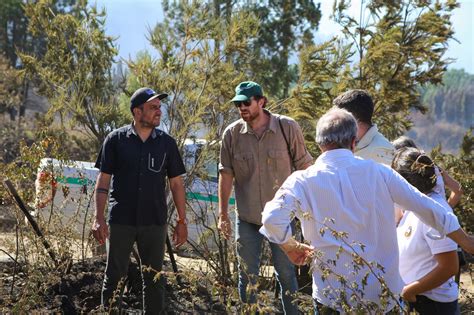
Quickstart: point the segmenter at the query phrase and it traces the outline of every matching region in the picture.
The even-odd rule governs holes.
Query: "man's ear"
[[[138,107],[134,107],[132,111],[132,115],[135,116],[136,116],[138,110],[140,110],[140,108]]]
[[[351,142],[351,151],[354,152],[355,152],[356,145],[357,139],[356,141],[357,137],[353,137],[352,141]]]

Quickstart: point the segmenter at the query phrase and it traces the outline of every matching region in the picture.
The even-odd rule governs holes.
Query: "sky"
[[[163,20],[163,13],[160,0],[95,0],[90,0],[90,3],[96,3],[98,8],[105,8],[107,14],[106,25],[107,34],[117,37],[117,42],[119,49],[119,57],[125,59],[134,58],[139,51],[148,50],[152,53],[154,49],[150,46],[147,39],[148,29],[152,28],[159,22]],[[461,6],[454,10],[452,20],[456,41],[452,40],[449,43],[449,47],[445,56],[456,59],[448,68],[453,68],[462,69],[474,75],[474,0],[458,0]],[[333,0],[322,0],[316,2],[321,4],[322,18],[316,36],[316,41],[323,41],[338,33],[339,29],[338,25],[330,20],[330,16],[332,9]],[[359,6],[360,0],[353,1],[354,13]]]

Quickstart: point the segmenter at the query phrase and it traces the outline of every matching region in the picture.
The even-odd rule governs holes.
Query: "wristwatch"
[[[178,218],[176,221],[177,224],[182,224],[187,225],[188,223],[186,218]]]

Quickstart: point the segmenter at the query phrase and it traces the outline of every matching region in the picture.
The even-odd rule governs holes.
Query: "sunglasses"
[[[234,105],[239,108],[243,105],[246,107],[249,107],[251,105],[251,101],[234,101]]]

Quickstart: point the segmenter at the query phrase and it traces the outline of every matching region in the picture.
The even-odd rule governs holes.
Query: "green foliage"
[[[8,110],[13,108],[17,108],[21,103],[22,83],[21,76],[19,75],[19,71],[12,67],[8,62],[7,58],[0,54],[0,114],[2,114]]]
[[[314,155],[318,150],[315,143],[315,120],[326,112],[331,105],[332,99],[341,91],[346,90],[351,83],[349,80],[350,72],[349,62],[352,55],[350,49],[350,45],[343,44],[341,40],[334,38],[320,45],[311,46],[303,50],[300,56],[300,76],[299,81],[292,92],[292,97],[282,105],[288,110],[292,117],[298,120],[304,132],[306,143],[310,152]]]
[[[43,35],[32,37],[28,30],[28,26],[29,20],[27,15],[25,15],[25,5],[32,1],[20,0],[4,0],[0,2],[0,29],[0,50],[8,59],[11,66],[15,67],[19,66],[18,51],[25,52],[38,56],[44,54],[46,48]],[[76,0],[50,0],[50,10],[56,14],[72,11]]]
[[[340,93],[351,88],[367,89],[375,101],[375,110],[374,119],[383,133],[389,138],[395,138],[407,130],[412,125],[409,117],[410,109],[425,110],[420,101],[420,93],[418,87],[431,83],[439,83],[449,61],[442,57],[453,34],[450,19],[451,13],[457,6],[456,2],[439,3],[435,1],[406,1],[368,1],[362,3],[360,19],[356,20],[349,15],[349,1],[336,1],[334,7],[334,19],[342,28],[343,38],[331,40],[315,47],[309,47],[300,56],[300,79],[294,94],[295,98],[288,106],[295,115],[305,115],[317,117],[331,106],[331,101]],[[305,124],[313,123],[308,120]],[[313,138],[308,135],[307,139]]]
[[[306,46],[314,44],[313,34],[317,29],[321,16],[320,5],[312,1],[302,0],[268,0],[242,4],[243,8],[255,13],[260,21],[259,33],[253,43],[252,48],[255,58],[251,65],[254,80],[260,83],[268,94],[280,99],[289,97],[290,85],[296,83],[298,76],[298,69],[296,65],[289,65],[289,59]]]
[[[19,54],[25,67],[24,71],[28,78],[36,79],[41,94],[47,97],[51,105],[46,118],[52,123],[57,114],[61,117],[61,122],[67,122],[67,127],[81,127],[89,137],[96,139],[96,147],[105,138],[106,134],[123,122],[125,118],[120,115],[116,96],[118,88],[113,84],[112,75],[112,67],[117,51],[114,44],[114,39],[105,34],[105,13],[97,11],[95,7],[89,8],[82,1],[75,9],[75,14],[55,14],[51,9],[51,2],[44,0],[26,5],[25,11],[30,23],[28,28],[32,36],[44,34],[47,50],[43,57],[39,57],[26,53]]]
[[[44,55],[46,49],[45,36],[42,30],[38,30],[37,35],[32,37],[28,29],[29,20],[25,13],[25,5],[29,2],[24,0],[5,0],[0,2],[0,55],[6,59],[0,61],[2,71],[4,67],[3,64],[6,63],[13,69],[18,69],[22,67],[22,63],[18,56],[19,52],[24,52],[32,55],[39,56]],[[25,109],[24,103],[28,90],[31,86],[29,80],[18,74],[14,74],[17,76],[11,79],[7,92],[0,82],[0,112],[7,110],[10,114],[13,121],[16,111],[23,117]],[[71,11],[76,0],[50,0],[50,10],[55,13]],[[8,95],[5,99],[1,96]]]
[[[459,182],[464,192],[461,202],[453,209],[464,229],[472,234],[474,231],[474,202],[473,198],[474,194],[474,166],[473,162],[474,158],[474,139],[473,130],[471,129],[465,134],[461,148],[458,156],[451,154],[442,153],[439,146],[432,151],[431,154],[436,164],[446,171]]]
[[[241,58],[234,59],[237,68],[246,73],[246,78],[259,82],[264,88],[266,94],[279,99],[289,97],[289,87],[297,81],[298,70],[296,65],[290,65],[290,60],[302,47],[313,44],[313,35],[317,28],[321,17],[320,6],[313,1],[301,0],[283,0],[249,1],[209,0],[204,2],[212,16],[228,22],[243,11],[258,17],[259,23],[253,25],[256,29],[251,29],[248,35],[255,34],[252,38],[247,53],[251,54],[253,59],[249,68],[245,68],[245,60],[241,67]],[[181,1],[163,1],[163,7],[166,15],[174,19],[183,15]]]

